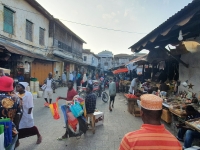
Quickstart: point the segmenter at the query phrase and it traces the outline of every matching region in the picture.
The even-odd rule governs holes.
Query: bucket
[[[30,91],[33,92],[34,92],[35,88],[34,90],[34,86],[30,86]]]
[[[39,90],[39,87],[35,87],[34,90],[36,92],[40,91]]]
[[[30,86],[28,86],[27,85],[26,90],[30,92]]]
[[[34,87],[34,81],[30,81],[30,86]]]
[[[43,91],[38,91],[37,94],[38,94],[38,98],[42,98],[43,94]]]
[[[35,81],[34,84],[35,87],[39,87],[39,81]]]
[[[35,91],[33,94],[32,92],[33,98],[33,99],[37,99],[37,93]]]

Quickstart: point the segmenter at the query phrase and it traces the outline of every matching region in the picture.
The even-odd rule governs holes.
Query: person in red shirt
[[[74,90],[73,85],[74,87],[74,82],[70,80],[69,80],[67,84],[68,89],[67,93],[67,97],[66,98],[64,97],[58,97],[58,99],[62,99],[68,101],[72,101],[75,95],[76,96],[78,93]],[[56,140],[62,140],[67,138],[68,136],[68,130],[66,127],[66,131],[65,134],[61,137],[60,137]]]
[[[64,97],[59,97],[59,99],[67,100],[68,101],[72,101],[74,97],[74,96],[78,94],[74,88],[73,89],[74,83],[74,82],[70,80],[69,80],[67,84],[68,89],[67,93],[67,97],[66,98]]]

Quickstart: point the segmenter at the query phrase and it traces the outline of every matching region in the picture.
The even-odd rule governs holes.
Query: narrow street
[[[64,149],[73,150],[117,150],[119,146],[121,140],[124,135],[128,132],[139,129],[142,122],[141,118],[137,118],[133,116],[127,112],[127,106],[125,103],[123,95],[119,93],[116,98],[114,108],[111,113],[108,109],[108,103],[105,103],[99,99],[97,101],[97,106],[98,110],[104,112],[104,124],[96,127],[96,132],[93,136],[92,131],[88,130],[86,135],[82,136],[81,139],[71,138],[64,141],[57,141],[56,139],[64,134],[65,130],[64,125],[64,121],[63,116],[60,110],[61,118],[58,120],[54,120],[50,112],[49,108],[44,107],[44,98],[39,98],[36,100],[34,100],[34,118],[35,124],[38,128],[43,138],[43,142],[39,145],[35,145],[37,137],[35,136],[20,140],[20,145],[16,150],[66,150]],[[55,101],[57,96],[66,96],[66,88],[58,88],[53,96]],[[59,104],[60,105],[66,102],[64,101],[60,101]]]

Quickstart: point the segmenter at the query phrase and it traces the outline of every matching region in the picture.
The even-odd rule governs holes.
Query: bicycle
[[[109,97],[106,91],[105,90],[104,84],[102,82],[98,84],[98,88],[97,85],[95,88],[94,86],[93,92],[96,96],[97,97],[101,97],[101,100],[106,103],[108,102],[109,98]],[[84,99],[85,99],[86,95],[86,87],[83,87],[79,89],[78,95]]]

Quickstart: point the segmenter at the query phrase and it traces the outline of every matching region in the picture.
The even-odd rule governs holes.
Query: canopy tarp
[[[116,74],[128,72],[128,69],[126,68],[121,68],[119,69],[115,70],[114,69],[113,74]]]

